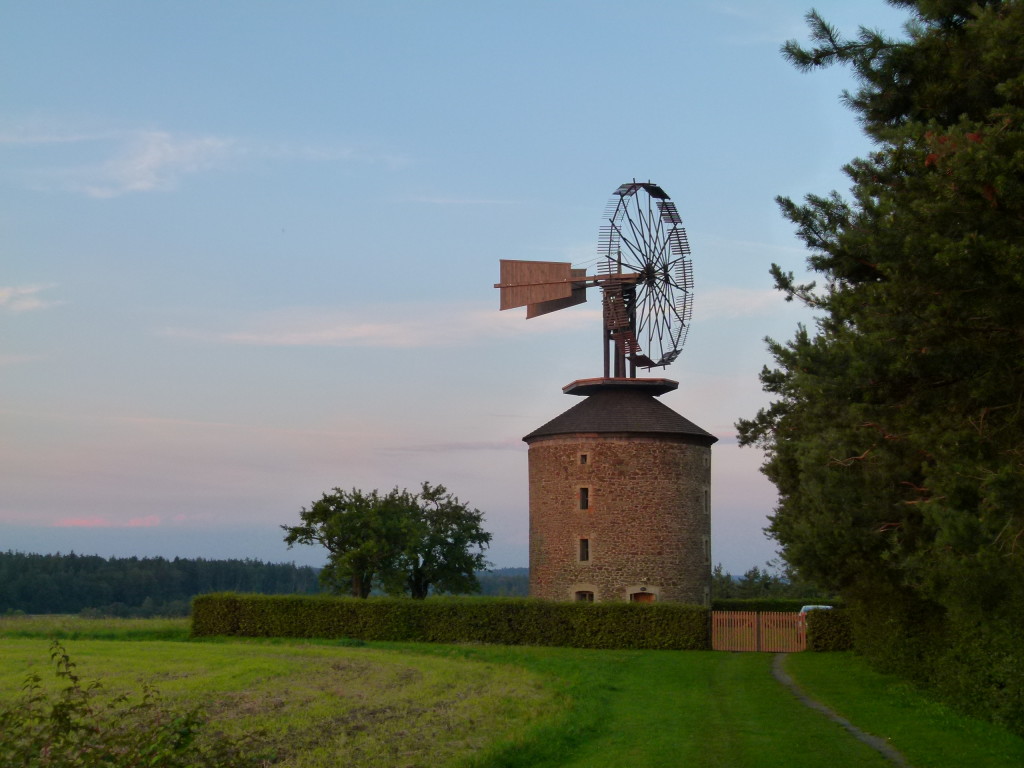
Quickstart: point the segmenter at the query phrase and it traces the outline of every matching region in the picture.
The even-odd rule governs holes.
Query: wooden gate
[[[712,650],[735,651],[797,652],[806,650],[806,633],[802,616],[797,613],[765,612],[734,612],[712,611]]]

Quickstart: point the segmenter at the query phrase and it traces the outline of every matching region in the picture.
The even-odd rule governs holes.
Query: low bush
[[[425,600],[394,598],[357,599],[320,596],[272,596],[219,593],[194,598],[192,609],[192,636],[226,635],[337,638],[448,643],[477,642],[493,644],[555,646],[583,648],[708,650],[708,610],[694,605],[642,605],[623,603],[585,604],[510,598],[432,598]]]
[[[103,685],[96,680],[83,685],[66,650],[57,640],[51,645],[51,660],[56,663],[56,676],[67,684],[52,695],[45,690],[39,675],[28,675],[21,698],[0,706],[0,751],[4,766],[44,766],[54,768],[239,768],[265,764],[263,758],[219,735],[199,740],[204,718],[199,709],[175,710],[164,705],[155,689],[144,684],[141,700],[132,704],[127,695],[108,697],[102,695]]]
[[[853,649],[853,640],[852,627],[849,616],[845,610],[819,610],[809,611],[805,618],[807,626],[807,651],[844,651]]]

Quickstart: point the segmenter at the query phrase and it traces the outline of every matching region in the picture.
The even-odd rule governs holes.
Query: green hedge
[[[726,599],[716,599],[712,601],[712,610],[721,611],[788,612],[797,614],[804,605],[837,605],[838,601],[832,599],[808,598],[730,598]]]
[[[195,597],[192,606],[192,636],[230,635],[264,637],[352,638],[362,640],[405,641],[449,643],[474,642],[509,645],[535,645],[585,648],[709,650],[708,610],[698,606],[664,604],[646,605],[623,603],[564,603],[518,598],[433,598],[421,601],[398,598],[371,598],[364,600],[326,596],[277,596],[219,593]]]
[[[853,634],[849,614],[840,608],[839,610],[818,610],[810,611],[806,614],[807,636],[807,651],[844,651],[853,649]]]
[[[918,599],[910,593],[884,584],[874,584],[859,595],[852,595],[849,602],[855,649],[877,669],[908,679],[964,712],[1002,725],[1012,732],[1024,736],[1024,633],[1021,629],[1021,612],[1005,608],[1002,613],[978,610],[957,614]]]

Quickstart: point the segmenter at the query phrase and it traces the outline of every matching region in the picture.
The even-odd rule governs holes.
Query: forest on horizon
[[[322,592],[318,568],[287,563],[269,563],[251,559],[224,559],[144,557],[105,557],[73,553],[39,554],[9,551],[0,553],[0,615],[18,612],[37,614],[51,613],[130,617],[188,616],[191,599],[199,594],[226,591],[272,594],[317,594]],[[492,596],[526,596],[528,568],[507,568],[477,573],[482,595]]]

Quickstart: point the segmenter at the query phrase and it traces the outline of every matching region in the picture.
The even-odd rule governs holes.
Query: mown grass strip
[[[908,768],[908,764],[904,756],[890,744],[887,740],[864,731],[816,699],[808,695],[789,675],[785,670],[784,665],[787,654],[783,653],[774,653],[772,668],[773,677],[782,685],[789,689],[802,704],[838,724],[854,738],[868,745],[877,751],[891,763],[899,768]]]
[[[792,654],[785,660],[785,668],[805,692],[865,730],[892,743],[915,768],[1004,768],[1024,765],[1024,739],[990,723],[958,713],[951,708],[926,697],[911,685],[894,677],[876,672],[861,658],[846,652],[822,654]]]
[[[878,754],[801,705],[770,676],[771,655],[657,651],[605,651],[540,648],[394,646],[398,649],[513,664],[561,681],[562,693],[572,701],[571,709],[535,727],[530,738],[494,746],[463,764],[475,768],[582,768],[625,764],[634,768],[694,765],[709,768],[819,768],[823,765],[840,765],[846,768],[884,768],[888,764]]]

